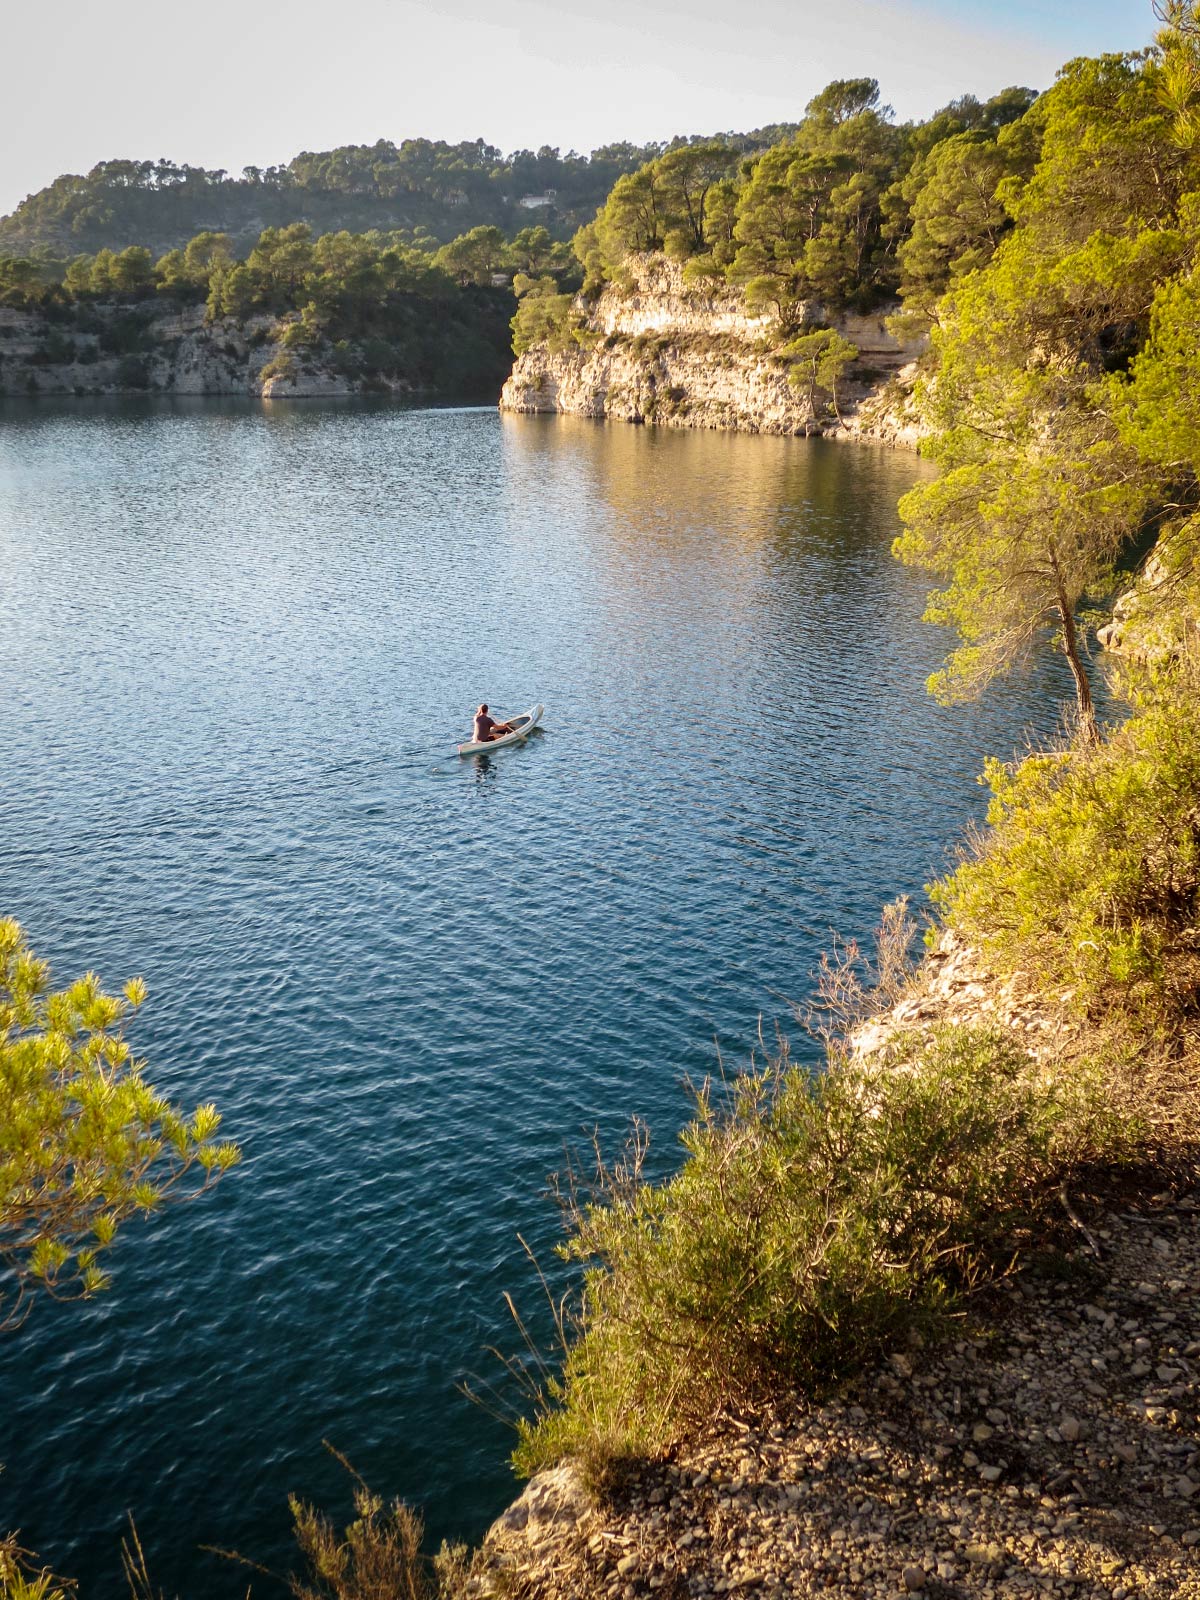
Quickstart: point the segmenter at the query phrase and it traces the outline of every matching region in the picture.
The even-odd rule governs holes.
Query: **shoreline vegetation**
[[[586,158],[547,149],[505,157],[482,142],[451,147],[419,140],[302,154],[284,169],[248,169],[241,179],[165,162],[105,161],[85,177],[64,176],[0,221],[0,391],[7,394],[159,392],[260,394],[272,398],[353,393],[499,393],[516,351],[519,379],[531,351],[560,357],[597,343],[584,310],[607,285],[632,290],[629,259],[660,256],[678,267],[690,297],[730,291],[780,380],[796,416],[775,431],[815,431],[878,384],[877,360],[834,328],[838,316],[881,314],[905,296],[906,340],[918,343],[930,320],[929,306],[950,279],[985,259],[1007,224],[1002,209],[979,194],[1027,168],[1034,155],[1026,116],[1035,91],[1010,87],[983,104],[966,95],[922,123],[896,124],[873,79],[835,81],[809,104],[803,122],[648,146],[610,145]],[[633,409],[638,420],[684,421],[688,380],[657,383],[651,368],[649,402]],[[707,415],[706,426],[756,426],[757,396],[741,414],[735,404]]]
[[[950,140],[936,162],[948,188],[925,189],[917,225],[899,248],[901,314],[891,326],[929,329],[911,399],[940,477],[905,497],[896,556],[935,575],[927,616],[959,639],[929,688],[947,702],[972,698],[1052,640],[1075,675],[1076,709],[1059,747],[989,766],[990,816],[954,873],[932,890],[931,957],[906,973],[896,919],[885,920],[879,964],[827,966],[823,994],[832,1011],[826,1069],[814,1078],[782,1058],[697,1096],[677,1175],[660,1186],[641,1181],[642,1141],[566,1189],[564,1254],[583,1278],[563,1317],[563,1355],[518,1431],[518,1471],[570,1471],[602,1500],[625,1471],[679,1459],[712,1425],[756,1427],[786,1395],[830,1399],[890,1351],[928,1347],[927,1371],[955,1326],[978,1326],[1004,1280],[1085,1272],[1110,1212],[1196,1189],[1200,1148],[1200,591],[1196,196],[1200,191],[1200,22],[1192,5],[1173,6],[1152,51],[1069,63],[1052,89],[990,137]],[[732,225],[670,245],[652,210],[666,159],[619,183],[594,228],[575,244],[589,275],[577,300],[547,299],[553,317],[520,358],[559,386],[600,341],[595,307],[657,256],[682,262],[683,281],[740,287],[745,312],[761,314],[759,354],[795,361],[790,379],[836,411],[836,374],[854,359],[831,315],[859,305],[872,280],[825,275],[845,214],[813,181],[824,151],[879,134],[873,85],[852,104],[817,100],[783,152],[763,158],[731,198]],[[1022,1516],[981,1563],[968,1559],[993,1483],[1038,1500],[1050,1484],[1034,1470],[983,1460],[954,1560],[906,1565],[885,1547],[845,1560],[859,1500],[849,1482],[840,1501],[848,1542],[829,1567],[773,1573],[789,1591],[997,1593],[1034,1586],[1098,1594],[1196,1592],[1200,1525],[1188,1502],[1200,1489],[1197,1387],[1171,1360],[1157,1370],[1181,1379],[1165,1405],[1146,1404],[1160,1433],[1125,1479],[1130,1511],[1107,1568],[1057,1560],[1052,1530]],[[680,1581],[687,1594],[767,1582],[743,1550],[678,1579],[690,1560],[655,1561],[651,1501],[629,1516],[615,1572],[590,1545],[595,1592],[641,1593]],[[1096,726],[1087,636],[1140,568],[1115,677],[1130,714],[1119,728]],[[1196,1353],[1195,1277],[1179,1276],[1159,1308]],[[481,1592],[500,1592],[514,1569],[503,1523],[477,1570]],[[1121,1582],[1129,1542],[1162,1540],[1135,1592]],[[537,1594],[565,1593],[522,1535]],[[1076,1475],[1071,1492],[1098,1530],[1102,1498]],[[840,170],[861,198],[869,162]],[[559,1543],[582,1516],[574,1494]],[[660,1476],[658,1506],[681,1501]],[[952,956],[963,981],[939,988]],[[968,169],[979,206],[961,205]]]
[[[471,395],[496,392],[507,371],[512,272],[526,266],[562,270],[565,251],[542,226],[528,227],[507,242],[497,228],[480,227],[442,247],[398,233],[313,235],[306,223],[265,229],[243,260],[235,255],[228,234],[204,232],[156,260],[140,245],[60,262],[0,259],[0,393],[11,395],[115,393],[251,394],[270,398],[371,393]]]
[[[514,276],[520,359],[575,363],[596,343],[588,307],[631,286],[632,264],[658,255],[715,299],[732,291],[818,422],[840,419],[840,384],[854,359],[831,316],[877,313],[898,291],[902,331],[929,335],[910,398],[940,476],[904,497],[896,556],[934,574],[927,616],[957,638],[930,690],[949,702],[973,698],[1049,643],[1066,654],[1077,696],[1058,745],[988,766],[989,818],[932,896],[922,961],[903,905],[885,913],[876,952],[835,951],[824,965],[810,1022],[826,1045],[825,1070],[811,1074],[781,1054],[720,1085],[698,1085],[675,1176],[658,1185],[643,1180],[644,1129],[616,1156],[564,1175],[559,1189],[575,1291],[558,1309],[561,1345],[524,1368],[535,1398],[518,1426],[515,1466],[534,1481],[478,1551],[423,1558],[409,1511],[364,1495],[344,1533],[297,1501],[306,1597],[770,1594],[1170,1596],[1200,1595],[1200,1259],[1194,1225],[1200,1187],[1200,331],[1200,16],[1193,0],[1171,1],[1152,49],[1069,62],[1049,91],[960,104],[919,129],[894,127],[869,79],[829,86],[793,133],[755,158],[695,144],[667,151],[617,181],[597,220],[575,236],[580,298],[552,271]],[[1129,713],[1118,727],[1096,723],[1089,642],[1121,589],[1120,654],[1106,665]],[[252,260],[209,270],[207,294]]]

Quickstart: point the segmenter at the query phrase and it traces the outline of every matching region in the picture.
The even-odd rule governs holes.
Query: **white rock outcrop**
[[[629,258],[627,283],[607,285],[595,303],[576,301],[585,318],[582,343],[560,354],[538,346],[519,357],[501,396],[501,409],[517,412],[560,412],[625,421],[791,435],[830,433],[910,444],[916,440],[912,418],[897,420],[878,398],[890,381],[899,396],[921,346],[897,340],[887,329],[884,313],[840,314],[827,320],[860,351],[839,396],[844,425],[830,412],[815,413],[806,393],[789,383],[787,364],[775,352],[770,317],[748,313],[741,291],[723,284],[688,284],[679,265],[658,255]],[[813,319],[824,320],[818,307],[812,306]],[[863,402],[875,399],[874,413]]]
[[[1111,654],[1125,657],[1142,665],[1174,658],[1188,651],[1200,651],[1200,621],[1193,598],[1198,580],[1190,562],[1168,562],[1160,552],[1162,546],[1149,554],[1133,587],[1119,596],[1114,603],[1111,621],[1097,630],[1098,643]]]

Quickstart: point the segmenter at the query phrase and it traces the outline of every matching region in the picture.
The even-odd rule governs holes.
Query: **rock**
[[[340,397],[360,393],[361,381],[347,377],[317,351],[305,357],[312,370],[304,371],[297,364],[292,378],[262,376],[283,350],[274,335],[279,318],[261,313],[241,322],[226,317],[209,324],[203,304],[154,309],[142,331],[147,347],[139,360],[147,391],[178,396]],[[0,395],[33,391],[40,394],[121,394],[131,389],[121,356],[105,356],[94,333],[73,333],[72,344],[89,359],[30,364],[26,358],[37,350],[47,329],[41,314],[0,308],[0,334],[5,335],[0,376]],[[100,303],[92,312],[103,322],[119,308]],[[412,393],[412,386],[403,380],[383,380],[395,392]]]
[[[577,302],[595,342],[555,354],[537,345],[518,358],[501,395],[501,409],[520,412],[566,412],[584,416],[692,427],[717,427],[787,435],[822,432],[833,420],[814,415],[808,396],[788,382],[786,368],[764,351],[763,340],[771,336],[770,317],[748,313],[741,291],[724,285],[691,285],[684,280],[680,265],[661,256],[631,255],[624,262],[628,286],[608,285],[595,302]],[[876,375],[856,382],[849,373],[848,398],[867,400],[881,388],[879,378],[903,372],[919,352],[920,344],[900,344],[887,330],[883,315],[839,313],[832,319]],[[915,427],[904,416],[866,406],[847,432],[915,444]]]
[[[1169,1600],[1200,1600],[1200,1432],[1188,1365],[1178,1356],[1200,1325],[1192,1300],[1166,1301],[1161,1283],[1143,1298],[1136,1289],[1148,1255],[1146,1229],[1115,1216],[1094,1231],[1108,1235],[1091,1316],[1073,1301],[1071,1287],[1018,1276],[1003,1294],[998,1322],[967,1322],[961,1338],[929,1343],[918,1374],[898,1382],[891,1361],[820,1406],[787,1394],[746,1419],[713,1418],[712,1433],[680,1444],[666,1462],[645,1465],[615,1498],[586,1503],[546,1491],[512,1517],[496,1586],[471,1589],[470,1600],[527,1594],[540,1600],[634,1600],[649,1593],[699,1597],[761,1595],[764,1600],[818,1600],[824,1595],[871,1600],[923,1595],[933,1600]],[[1144,1391],[1123,1361],[1133,1355],[1179,1369],[1178,1396],[1168,1401],[1161,1379]],[[1200,1233],[1189,1227],[1175,1240],[1178,1269],[1200,1288]],[[1113,1373],[1098,1383],[1088,1364],[1101,1350]],[[1003,1429],[1003,1450],[975,1431]],[[1141,1326],[1154,1336],[1134,1351]]]
[[[538,1473],[532,1478],[521,1495],[492,1526],[487,1537],[510,1535],[526,1529],[532,1524],[575,1525],[587,1501],[587,1495],[576,1468],[569,1463]]]

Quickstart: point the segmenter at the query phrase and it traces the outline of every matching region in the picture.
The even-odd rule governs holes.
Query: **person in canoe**
[[[487,703],[481,703],[475,716],[473,727],[473,742],[480,743],[489,742],[513,731],[510,723],[495,722],[490,716]]]

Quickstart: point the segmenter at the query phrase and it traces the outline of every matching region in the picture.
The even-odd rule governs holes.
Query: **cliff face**
[[[318,358],[299,351],[285,359],[285,374],[267,371],[281,357],[282,348],[273,336],[278,319],[261,315],[240,323],[228,318],[207,324],[203,306],[155,307],[133,323],[123,308],[98,305],[85,328],[73,326],[66,330],[39,314],[0,307],[0,394],[7,396],[44,395],[103,395],[143,392],[189,395],[243,395],[268,397],[337,396],[362,392],[362,382],[340,373]],[[404,391],[410,386],[395,382],[387,386]]]
[[[413,299],[380,326],[378,338],[364,335],[335,343],[331,336],[288,349],[283,339],[298,318],[295,312],[208,321],[202,303],[172,304],[161,299],[94,301],[53,309],[50,315],[0,306],[0,396],[160,394],[285,398],[421,394],[478,398],[495,394],[509,365],[508,334],[511,298],[491,291],[473,291],[448,304]]]
[[[789,383],[787,364],[774,353],[770,318],[749,314],[739,290],[686,284],[680,266],[659,256],[629,258],[629,286],[608,285],[595,303],[576,302],[586,316],[582,343],[558,354],[540,345],[520,356],[502,393],[501,408],[517,412],[560,412],[625,421],[782,434],[840,433],[915,444],[917,428],[902,406],[920,346],[898,342],[885,328],[885,312],[833,316],[827,321],[861,352],[838,387],[842,422],[820,394],[815,407],[806,391]]]

